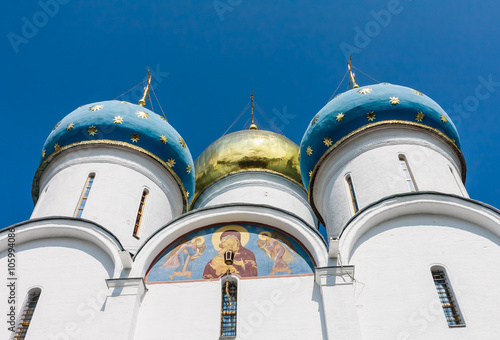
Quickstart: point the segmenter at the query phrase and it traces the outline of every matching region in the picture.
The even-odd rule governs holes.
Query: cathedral
[[[0,260],[4,283],[0,287],[4,319],[0,339],[62,340],[75,339],[149,340],[184,339],[326,339],[331,340],[496,339],[500,333],[500,295],[496,293],[500,279],[500,210],[468,197],[465,187],[466,165],[455,124],[436,102],[416,89],[385,83],[358,87],[351,73],[353,87],[335,97],[312,117],[299,146],[280,133],[263,130],[253,123],[250,128],[225,135],[208,146],[195,162],[182,136],[160,115],[145,108],[146,86],[140,105],[116,100],[85,104],[67,115],[50,132],[41,152],[40,164],[33,179],[32,196],[35,206],[30,219],[0,230]],[[318,231],[325,226],[327,238]]]

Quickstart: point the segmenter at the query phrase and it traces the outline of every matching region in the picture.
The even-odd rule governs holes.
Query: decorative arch
[[[146,278],[146,283],[164,283],[184,281],[220,279],[229,273],[244,279],[249,278],[306,275],[313,275],[315,264],[312,258],[305,248],[293,237],[282,231],[266,225],[248,222],[236,222],[216,224],[200,228],[185,234],[164,248],[154,260],[147,271]],[[232,265],[225,265],[224,253],[231,250],[234,254],[234,261]]]

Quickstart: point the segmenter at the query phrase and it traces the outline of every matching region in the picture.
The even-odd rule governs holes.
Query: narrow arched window
[[[17,340],[21,340],[25,339],[30,324],[41,293],[41,289],[37,288],[33,288],[28,292],[26,301],[19,320],[15,335],[13,339]]]
[[[81,217],[83,211],[88,199],[90,191],[94,182],[95,177],[95,173],[91,173],[88,177],[84,188],[75,212],[74,217]]]
[[[139,238],[139,231],[142,220],[144,209],[145,203],[148,193],[149,193],[147,189],[144,189],[142,194],[138,211],[136,218],[133,234],[134,238]]]
[[[220,335],[221,337],[236,336],[237,316],[237,281],[232,281],[227,278],[226,281],[223,281],[222,288],[222,296],[221,319],[221,330]]]
[[[359,209],[358,205],[355,191],[351,176],[352,175],[348,175],[346,178],[347,183],[350,194],[352,204],[354,211],[355,214]]]
[[[448,166],[451,173],[456,183],[458,188],[459,188],[460,193],[464,196],[465,196],[463,191],[462,188],[462,187],[459,180],[455,174],[456,173],[452,170],[451,166]]]
[[[445,271],[442,267],[433,267],[431,270],[433,279],[438,295],[441,304],[443,309],[448,326],[452,327],[461,326],[465,326],[455,297],[451,286]]]
[[[409,188],[411,192],[417,191],[415,183],[407,161],[405,156],[403,155],[399,155],[399,161],[401,168],[403,172],[404,179],[405,179]]]

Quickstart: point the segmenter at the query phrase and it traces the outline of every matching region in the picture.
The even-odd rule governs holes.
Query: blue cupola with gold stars
[[[407,87],[385,83],[361,87],[355,86],[351,89],[336,96],[314,116],[303,137],[300,148],[300,163],[303,183],[308,189],[310,180],[317,170],[317,165],[334,149],[351,137],[372,127],[384,125],[409,125],[424,129],[440,137],[459,151],[460,143],[457,130],[447,113],[434,101],[423,93]]]
[[[98,102],[81,106],[62,119],[54,128],[43,145],[41,157],[41,165],[36,174],[32,192],[35,203],[38,198],[38,185],[42,172],[54,158],[64,151],[81,145],[113,145],[134,150],[149,156],[161,164],[174,177],[182,192],[187,203],[191,200],[195,187],[194,164],[189,150],[185,142],[178,132],[170,125],[164,117],[149,110],[142,106],[122,101],[113,100]]]

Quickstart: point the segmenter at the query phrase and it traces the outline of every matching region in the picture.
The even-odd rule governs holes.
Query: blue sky
[[[147,66],[153,70],[155,91],[170,122],[184,138],[195,159],[212,142],[221,136],[249,101],[250,90],[254,91],[256,103],[278,125],[285,135],[296,143],[300,142],[310,120],[328,101],[345,73],[346,48],[352,52],[355,66],[377,80],[412,87],[430,96],[451,115],[457,126],[468,168],[466,187],[473,198],[500,208],[500,181],[497,168],[500,162],[499,130],[500,76],[498,57],[500,50],[500,27],[497,16],[500,11],[499,2],[433,1],[309,1],[215,0],[183,1],[43,0],[26,2],[5,2],[1,14],[1,82],[3,98],[3,144],[2,173],[4,194],[0,197],[4,213],[1,227],[28,219],[33,208],[30,190],[44,141],[56,123],[80,105],[115,98],[144,79]],[[373,80],[357,71],[357,80],[360,85],[373,84]],[[260,113],[256,117],[264,128],[273,129]],[[248,116],[235,123],[234,130],[243,128]],[[125,100],[135,101],[139,98],[132,92]],[[346,91],[345,82],[338,91]]]

